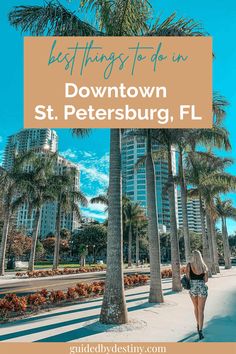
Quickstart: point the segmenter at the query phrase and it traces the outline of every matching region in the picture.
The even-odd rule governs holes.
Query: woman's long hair
[[[195,249],[192,253],[192,255],[191,266],[192,266],[194,271],[198,274],[201,274],[207,272],[208,270],[207,266],[204,261],[202,255],[200,251],[196,250]]]

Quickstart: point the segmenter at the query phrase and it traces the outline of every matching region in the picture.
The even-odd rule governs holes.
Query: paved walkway
[[[58,309],[9,324],[1,325],[0,334],[0,341],[23,342],[50,342],[93,341],[167,341],[193,341],[197,340],[192,304],[187,291],[180,293],[173,293],[171,289],[171,279],[164,279],[163,283],[165,303],[160,305],[153,305],[148,303],[148,285],[125,291],[129,313],[129,323],[121,326],[106,326],[98,323],[101,304],[101,298],[94,299],[87,302],[69,306]],[[206,307],[205,341],[236,341],[236,267],[230,270],[222,270],[220,274],[209,280],[209,296]]]

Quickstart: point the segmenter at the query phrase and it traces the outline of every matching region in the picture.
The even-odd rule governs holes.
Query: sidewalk
[[[153,305],[148,303],[148,285],[125,291],[129,313],[129,323],[121,326],[108,326],[98,323],[101,304],[101,299],[94,299],[87,302],[69,306],[58,309],[9,324],[1,325],[0,341],[23,342],[52,342],[87,341],[91,342],[110,341],[136,342],[143,341],[162,342],[193,341],[197,340],[195,323],[192,304],[187,291],[178,294],[171,291],[171,279],[164,279],[163,283],[165,303],[160,305]],[[236,340],[235,330],[236,326],[236,267],[230,270],[222,270],[220,274],[209,280],[209,297],[206,304],[205,321],[205,341],[231,342]]]

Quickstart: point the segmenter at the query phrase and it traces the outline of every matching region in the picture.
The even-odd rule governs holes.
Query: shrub
[[[66,299],[66,295],[63,291],[59,290],[56,291],[52,290],[49,296],[49,300],[53,303],[57,303],[62,301]]]
[[[72,300],[76,299],[78,295],[75,286],[74,288],[70,287],[71,288],[68,288],[67,292],[66,297],[68,300]]]
[[[47,302],[45,296],[44,296],[40,293],[36,292],[38,293],[31,294],[27,296],[27,302],[29,306],[33,309],[37,309],[43,305]]]
[[[26,297],[19,297],[15,294],[8,294],[2,299],[0,299],[0,313],[2,318],[5,318],[9,316],[9,314],[13,312],[20,313],[20,314],[25,312],[27,308],[27,304]]]
[[[80,267],[76,269],[70,268],[65,268],[62,270],[45,270],[33,271],[29,271],[24,273],[20,272],[16,273],[17,278],[18,277],[22,277],[27,275],[30,278],[46,277],[50,276],[63,275],[74,274],[90,272],[98,271],[102,271],[107,268],[103,265],[100,265],[96,266]]]
[[[40,293],[44,298],[47,298],[49,293],[49,291],[48,290],[44,288],[44,289],[41,290]]]

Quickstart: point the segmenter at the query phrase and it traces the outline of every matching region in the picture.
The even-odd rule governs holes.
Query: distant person
[[[186,271],[186,275],[190,282],[190,288],[189,293],[194,306],[194,311],[197,323],[197,328],[200,340],[204,338],[203,332],[204,314],[204,310],[206,301],[208,294],[208,286],[205,284],[208,280],[208,269],[203,259],[201,252],[197,250],[193,250],[191,262],[187,264]]]

